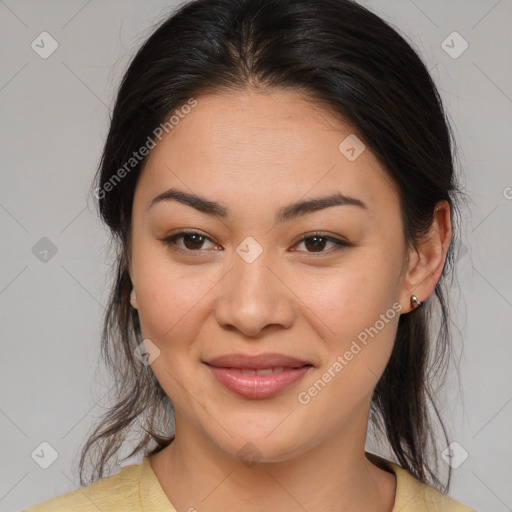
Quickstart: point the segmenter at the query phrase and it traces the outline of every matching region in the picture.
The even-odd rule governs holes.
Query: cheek
[[[391,308],[398,296],[398,269],[396,263],[390,258],[388,262],[385,257],[377,257],[377,250],[368,250],[366,255],[361,250],[352,258],[346,260],[345,264],[328,271],[324,269],[320,272],[305,270],[296,278],[292,288],[302,304],[302,311],[307,315],[314,313],[315,323],[322,322],[329,337],[346,340],[348,336],[355,336],[366,327],[373,325],[379,316]]]
[[[152,370],[160,384],[177,408],[185,409],[196,406],[200,408],[199,402],[203,402],[205,398],[200,386],[191,378],[197,370],[197,361],[202,357],[194,341],[200,337],[200,331],[208,315],[206,300],[208,291],[213,285],[201,278],[201,273],[196,266],[196,276],[183,276],[190,273],[168,263],[153,263],[145,266],[139,274],[139,278],[137,295],[139,316],[143,338],[149,338],[160,350],[159,356],[152,362]],[[190,395],[196,397],[195,401],[190,402]],[[196,413],[201,414],[199,409]],[[186,382],[186,392],[184,387]]]
[[[187,338],[185,331],[189,329],[191,325],[198,325],[197,316],[201,314],[201,301],[211,287],[208,281],[202,279],[198,276],[194,278],[185,278],[181,276],[171,268],[163,268],[153,267],[144,272],[140,277],[137,293],[139,316],[143,327],[164,344],[166,339],[175,338],[179,332],[179,339]]]
[[[322,370],[332,372],[324,376],[326,381],[333,382],[328,386],[330,390],[316,404],[328,404],[332,400],[336,401],[349,392],[354,403],[370,393],[382,374],[389,359],[394,343],[399,316],[398,285],[399,267],[391,255],[380,252],[381,257],[377,257],[378,251],[369,249],[358,253],[357,257],[332,272],[307,276],[306,272],[296,284],[297,294],[304,302],[303,314],[308,316],[311,323],[321,328],[325,346]]]
[[[212,265],[184,265],[172,260],[166,249],[149,241],[143,246],[139,245],[134,252],[133,264],[137,278],[137,297],[139,317],[143,336],[155,342],[162,352],[173,352],[173,358],[178,357],[184,347],[192,346],[194,341],[200,334],[200,330],[208,315],[208,302],[211,296],[211,291],[222,277],[221,269]]]
[[[316,287],[304,302],[312,309],[314,314],[304,311],[324,332],[322,366],[319,372],[301,388],[301,400],[310,400],[312,405],[311,411],[313,416],[331,418],[330,423],[333,429],[338,423],[340,418],[347,415],[370,397],[389,360],[393,348],[399,316],[398,305],[390,292],[391,283],[385,282],[376,282],[372,273],[357,274],[353,272],[335,282],[331,280],[323,281],[323,291]],[[333,405],[338,413],[333,415]]]

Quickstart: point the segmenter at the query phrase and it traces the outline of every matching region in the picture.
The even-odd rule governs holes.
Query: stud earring
[[[411,306],[415,309],[419,308],[420,307],[425,303],[420,301],[419,300],[415,295],[412,295],[411,298]]]

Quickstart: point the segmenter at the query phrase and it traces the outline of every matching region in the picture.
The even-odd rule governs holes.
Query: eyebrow
[[[331,207],[337,206],[348,205],[356,206],[364,209],[368,209],[367,205],[361,200],[344,195],[340,193],[336,193],[331,195],[307,200],[294,203],[280,209],[276,216],[276,222],[283,222],[299,216]],[[152,200],[148,208],[149,209],[155,205],[165,201],[176,201],[182,204],[190,206],[203,213],[217,217],[226,218],[230,213],[229,209],[219,203],[207,199],[198,195],[172,188],[157,196]]]

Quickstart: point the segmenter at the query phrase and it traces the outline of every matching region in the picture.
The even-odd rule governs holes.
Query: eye
[[[205,250],[203,244],[208,241],[215,245],[211,239],[203,233],[198,231],[182,230],[162,240],[165,246],[169,247],[171,250],[190,253],[200,253]],[[296,245],[304,243],[307,253],[330,253],[351,245],[350,243],[327,235],[321,232],[315,232],[306,234],[301,236],[299,241]],[[324,250],[328,243],[333,244],[334,250]],[[182,246],[177,242],[181,240],[183,244]]]
[[[162,242],[172,250],[186,252],[200,252],[203,248],[203,243],[207,240],[213,243],[211,239],[202,233],[194,231],[180,231],[162,240]],[[176,241],[182,239],[184,247],[180,246]]]
[[[348,242],[326,235],[320,232],[316,232],[314,233],[310,233],[300,236],[299,244],[305,243],[303,244],[308,250],[305,252],[320,253],[327,253],[336,251],[351,245]],[[334,251],[329,251],[323,250],[328,242],[329,243],[334,244]]]

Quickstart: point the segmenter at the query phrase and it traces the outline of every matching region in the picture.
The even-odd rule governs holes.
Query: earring
[[[411,298],[411,306],[416,309],[420,307],[425,303],[420,301],[419,300],[415,295],[412,295]]]

